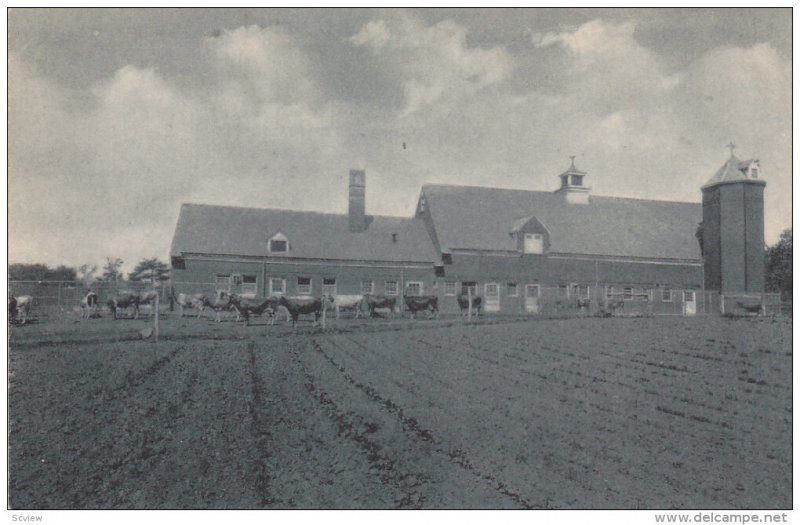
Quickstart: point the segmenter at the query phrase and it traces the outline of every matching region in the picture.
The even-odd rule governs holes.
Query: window
[[[612,298],[616,296],[618,294],[617,293],[614,286],[607,288],[607,294],[606,294],[608,298]]]
[[[672,290],[670,289],[662,289],[661,292],[661,298],[662,302],[671,302],[673,301],[672,294]]]
[[[534,233],[524,233],[524,253],[537,254],[543,254],[543,238],[542,234]]]
[[[297,277],[297,285],[296,290],[299,295],[311,295],[311,277]]]
[[[385,294],[391,296],[396,296],[398,293],[398,285],[397,281],[386,281],[385,284]]]
[[[557,293],[557,297],[560,298],[568,298],[569,296],[569,288],[568,286],[564,284],[559,284],[561,285],[558,285]]]
[[[218,273],[215,277],[215,291],[221,291],[230,292],[230,286],[231,282],[230,275],[226,274],[223,275]]]
[[[694,302],[695,300],[695,292],[692,290],[685,290],[683,293],[683,298],[684,302]]]
[[[278,233],[270,239],[269,244],[269,251],[273,253],[283,253],[288,252],[289,248],[288,238],[281,233]]]
[[[406,285],[405,295],[412,296],[421,296],[423,292],[423,283],[418,281],[408,281]]]
[[[573,187],[574,186],[581,186],[582,184],[582,178],[584,178],[580,175],[572,175],[571,178]]]
[[[288,252],[288,242],[281,240],[270,240],[270,252]]]
[[[632,300],[633,298],[633,288],[631,287],[626,287],[624,288],[623,289],[623,300]]]
[[[247,274],[241,276],[242,280],[241,287],[241,295],[244,297],[252,298],[256,296],[257,292],[257,275],[245,275]]]
[[[526,290],[526,297],[531,299],[539,297],[540,293],[540,288],[538,284],[527,284],[525,288]]]
[[[473,296],[477,296],[477,282],[469,281],[463,281],[461,287],[461,293],[466,294],[469,292]]]
[[[455,296],[456,294],[456,282],[454,281],[446,281],[445,284],[445,295],[448,296]]]
[[[588,285],[583,284],[579,284],[573,283],[570,287],[570,295],[576,298],[581,299],[589,297],[589,289]]]
[[[270,295],[282,295],[286,293],[286,283],[285,279],[279,278],[271,278],[269,282],[270,282]]]
[[[372,280],[362,280],[360,285],[360,289],[362,294],[373,294],[374,292],[374,281]]]
[[[507,295],[510,297],[517,297],[518,295],[518,287],[517,283],[507,283]]]
[[[231,277],[231,283],[236,286],[241,285],[242,283],[242,275],[240,274],[232,274]]]
[[[331,296],[336,296],[336,278],[323,278],[322,293]]]

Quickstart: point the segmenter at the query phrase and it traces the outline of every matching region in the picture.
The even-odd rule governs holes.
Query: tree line
[[[98,265],[84,264],[76,268],[63,265],[51,268],[43,264],[11,264],[8,268],[8,277],[10,281],[59,281],[80,282],[87,286],[100,282],[121,282],[125,281],[146,282],[153,284],[169,280],[170,276],[170,269],[168,265],[157,258],[146,258],[138,262],[132,271],[128,273],[127,280],[121,269],[124,262],[121,258],[108,257],[102,268],[98,269]]]

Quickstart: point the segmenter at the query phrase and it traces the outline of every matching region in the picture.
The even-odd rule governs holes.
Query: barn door
[[[500,302],[499,285],[496,283],[486,283],[484,289],[484,297],[485,301],[484,312],[498,312],[500,309]]]
[[[539,285],[533,284],[527,284],[525,287],[525,308],[526,312],[535,314],[539,312]]]
[[[683,314],[686,316],[692,316],[696,315],[696,293],[692,290],[685,290],[683,293]]]

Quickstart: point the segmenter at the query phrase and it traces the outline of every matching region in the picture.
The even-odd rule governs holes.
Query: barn
[[[573,162],[559,177],[556,191],[537,191],[449,185],[423,185],[413,217],[392,217],[366,214],[366,172],[350,170],[348,214],[338,214],[183,203],[171,247],[174,289],[188,293],[225,291],[254,299],[272,295],[375,294],[390,296],[437,295],[442,312],[457,312],[456,296],[463,291],[482,298],[484,312],[522,315],[561,312],[687,315],[718,310],[720,293],[758,296],[763,290],[763,180],[759,179],[757,160],[740,161],[733,154],[702,188],[703,203],[673,202],[592,195],[587,172],[579,170]]]

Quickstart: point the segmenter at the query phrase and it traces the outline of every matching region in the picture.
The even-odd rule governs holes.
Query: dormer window
[[[581,186],[583,177],[582,175],[571,175],[571,184],[574,186]]]
[[[549,250],[550,243],[549,236],[549,230],[534,216],[527,216],[519,219],[513,224],[509,232],[516,245],[516,250],[523,254],[543,254]]]
[[[289,247],[288,238],[281,233],[278,233],[269,240],[269,252],[274,253],[285,253],[289,251]]]

